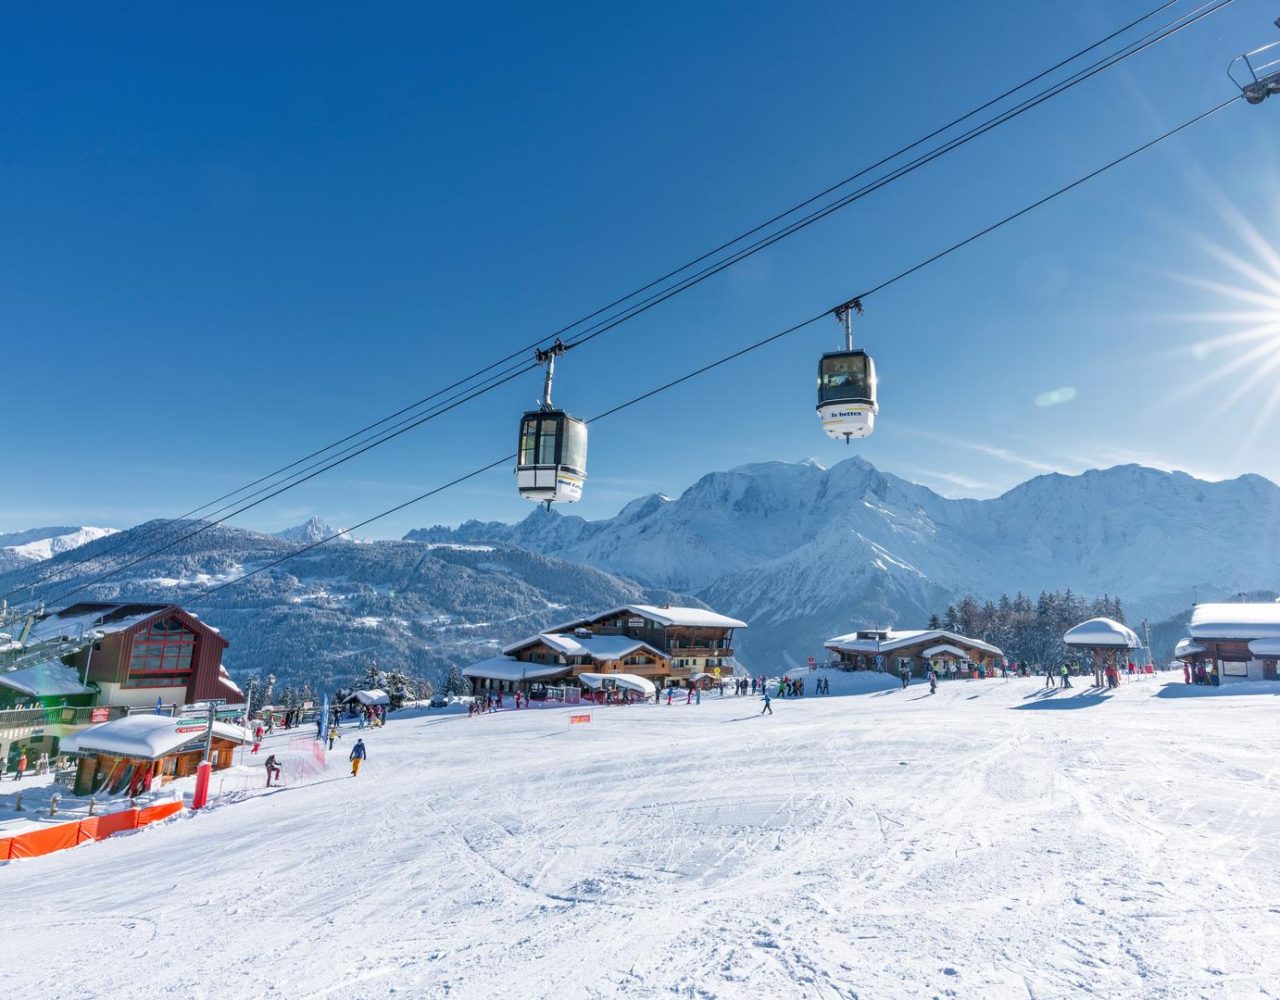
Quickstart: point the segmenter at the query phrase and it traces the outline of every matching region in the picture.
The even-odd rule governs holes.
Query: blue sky
[[[213,9],[9,6],[0,17],[0,310],[7,459],[0,480],[0,531],[64,522],[119,526],[183,512],[488,363],[855,170],[1155,5],[1148,2],[1049,0],[1035,4],[823,3],[472,5],[222,5]],[[1225,113],[868,301],[858,337],[879,362],[882,408],[876,436],[850,448],[822,437],[812,403],[816,356],[839,343],[832,320],[593,427],[587,496],[575,512],[605,517],[642,492],[677,493],[705,472],[751,461],[811,458],[828,465],[853,453],[950,495],[991,496],[1039,472],[1139,461],[1217,478],[1253,471],[1280,480],[1280,414],[1270,410],[1280,338],[1265,328],[1280,312],[1277,100]],[[555,400],[590,415],[868,287],[1233,93],[1222,69],[1235,53],[1278,39],[1270,3],[1239,0],[1224,12],[564,358]],[[512,450],[517,417],[539,394],[533,373],[253,511],[236,523],[275,531],[314,513],[347,525]],[[503,469],[425,502],[364,533],[392,537],[424,524],[527,514]]]

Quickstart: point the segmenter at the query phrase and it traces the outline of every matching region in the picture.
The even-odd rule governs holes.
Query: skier
[[[361,763],[366,757],[366,749],[362,739],[358,739],[349,756],[352,765],[351,776],[357,776],[360,768]]]
[[[930,687],[930,694],[936,694],[937,684],[937,674],[935,670],[931,669],[929,672],[928,676]]]
[[[27,766],[27,755],[24,749],[20,754],[16,764],[15,781],[20,781]]]
[[[760,715],[767,714],[772,715],[771,700],[772,700],[767,689],[763,693],[764,706]]]
[[[338,736],[338,729],[337,725],[333,725],[330,729],[328,734],[329,742],[329,750],[333,750],[335,741]]]
[[[694,689],[695,688],[691,687],[687,690],[686,704],[692,704]]]
[[[1055,686],[1053,676],[1052,668],[1046,665],[1045,670],[1046,688],[1054,688]]]
[[[1183,669],[1184,671],[1184,682],[1189,685],[1192,684],[1190,663],[1184,661]]]
[[[701,686],[695,688],[695,704],[700,705],[701,701],[700,692],[701,694]]]
[[[910,682],[911,676],[911,671],[908,665],[904,664],[900,672],[900,676],[902,684],[902,689],[906,690]]]
[[[1069,672],[1068,667],[1064,664],[1061,668],[1061,686],[1064,690],[1072,687],[1069,678]]]
[[[266,786],[271,788],[272,777],[275,776],[278,785],[282,771],[282,769],[277,760],[276,756],[273,754],[266,759],[265,764],[267,779]]]
[[[263,727],[260,723],[255,729],[254,734],[254,742],[251,753],[257,754],[260,748],[264,732]]]

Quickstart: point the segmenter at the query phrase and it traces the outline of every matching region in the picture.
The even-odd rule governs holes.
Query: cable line
[[[1001,219],[862,292],[833,308],[838,308],[857,299],[864,299],[895,284],[1065,194],[1164,141],[1209,118],[1244,98],[1239,94],[1201,113]],[[230,580],[204,590],[184,603],[194,605],[217,593],[329,542],[366,526],[513,460],[515,455],[507,455],[333,534]],[[791,326],[752,343],[600,413],[589,419],[588,423],[605,419],[692,379],[826,319],[834,310],[829,308]]]
[[[846,194],[670,286],[599,321],[568,342],[568,348],[587,343],[651,309],[950,152],[1228,6],[1235,0],[1209,0],[1066,78],[865,185]],[[619,299],[392,414],[176,519],[178,531],[186,518],[225,499],[240,494],[403,415],[542,344],[545,340],[566,332],[706,260],[943,133],[1182,1],[1168,0],[1147,13],[989,101],[725,243]],[[436,406],[433,412],[406,417],[392,427],[347,447],[336,461],[331,456],[290,475],[283,484],[268,485],[206,515],[210,518],[236,505],[242,505],[230,513],[151,551],[155,554],[243,512],[455,408],[456,404]],[[46,576],[1,595],[4,599],[65,576],[65,572],[174,529],[175,521],[166,521],[147,531],[95,552],[60,564]],[[511,379],[492,377],[482,386],[465,390],[466,402]],[[149,558],[147,554],[102,575],[100,580]],[[529,370],[521,366],[516,374]]]

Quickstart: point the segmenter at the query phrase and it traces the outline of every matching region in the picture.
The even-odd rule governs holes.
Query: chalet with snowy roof
[[[877,669],[896,672],[907,666],[918,675],[933,666],[957,665],[962,670],[977,666],[993,669],[1003,661],[1003,651],[995,645],[946,630],[912,630],[872,629],[858,631],[827,639],[825,646],[841,668],[854,670]]]
[[[587,631],[598,636],[621,636],[642,642],[666,655],[670,660],[671,675],[682,680],[698,672],[731,674],[734,665],[733,634],[736,629],[748,628],[745,622],[708,609],[698,608],[634,604],[617,607],[590,618],[564,624],[548,631],[555,633]]]
[[[593,688],[593,676],[636,678],[612,685],[651,695],[654,684],[687,683],[697,675],[728,676],[734,672],[732,637],[735,629],[747,627],[746,623],[706,609],[628,604],[594,616],[568,622],[504,647],[501,655],[473,664],[462,670],[478,690],[529,691],[536,696],[545,686],[569,683]]]
[[[1193,610],[1189,625],[1189,637],[1182,639],[1175,648],[1175,657],[1187,663],[1211,668],[1216,666],[1221,682],[1244,680],[1280,681],[1277,665],[1280,660],[1280,602],[1218,603],[1197,605]]]
[[[244,697],[221,665],[222,652],[230,645],[214,628],[173,604],[82,603],[36,618],[23,640],[28,648],[46,646],[52,651],[32,692],[37,699],[67,699],[67,704],[76,704],[73,699],[94,693],[97,704],[150,707],[157,701],[180,704],[210,699],[242,701]],[[32,671],[0,674],[0,689],[17,678]]]
[[[208,719],[199,717],[173,717],[150,714],[135,714],[89,728],[64,740],[62,751],[79,758],[74,790],[78,796],[104,792],[115,794],[129,792],[135,794],[173,779],[193,775],[204,756],[206,741],[211,743],[210,760],[214,771],[232,766],[235,748],[251,741],[251,735],[240,725],[214,720],[210,734]]]

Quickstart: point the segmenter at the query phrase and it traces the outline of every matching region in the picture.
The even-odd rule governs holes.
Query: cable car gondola
[[[855,299],[835,309],[835,316],[845,327],[845,350],[825,353],[820,360],[817,380],[818,392],[817,410],[825,433],[833,439],[849,442],[854,438],[865,438],[872,434],[878,409],[877,394],[877,379],[874,361],[866,351],[853,348],[852,327],[852,312],[856,311],[861,315],[863,310],[860,300]]]
[[[549,510],[552,502],[574,502],[580,500],[586,472],[588,430],[586,422],[552,406],[551,393],[556,356],[569,349],[558,340],[549,349],[536,351],[536,361],[546,366],[543,396],[539,409],[524,412],[520,427],[516,470],[518,493],[529,500],[546,503]]]

